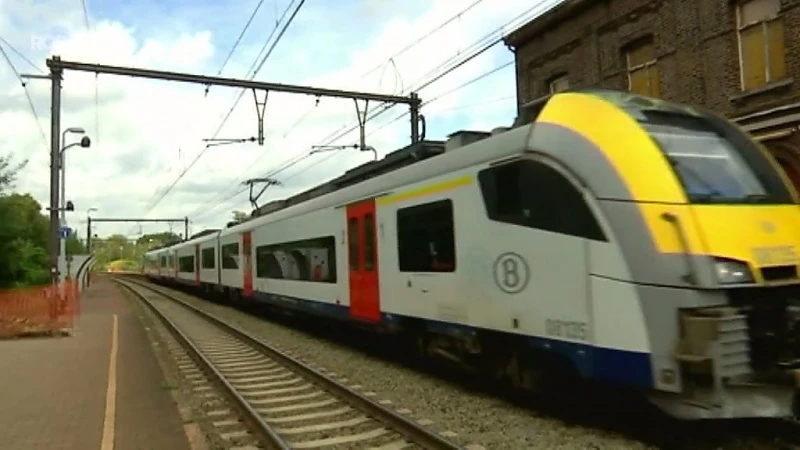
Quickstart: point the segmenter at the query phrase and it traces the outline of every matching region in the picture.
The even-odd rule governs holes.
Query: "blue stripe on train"
[[[524,341],[533,348],[548,350],[562,355],[571,360],[581,375],[594,380],[647,388],[653,387],[652,367],[649,353],[612,349],[579,343],[568,342],[540,337],[528,336]],[[349,306],[331,304],[289,296],[258,292],[253,292],[253,298],[257,301],[298,311],[339,320],[353,320],[349,313]],[[468,336],[479,332],[480,328],[426,319],[416,319],[422,321],[429,331],[456,336]],[[412,319],[401,315],[382,313],[382,324],[400,324],[404,319]]]

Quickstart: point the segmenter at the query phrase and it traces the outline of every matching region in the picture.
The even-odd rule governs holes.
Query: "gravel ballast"
[[[182,293],[171,291],[181,299],[247,331],[297,358],[333,372],[346,379],[348,385],[359,385],[362,392],[374,393],[374,398],[398,410],[409,410],[407,414],[459,444],[475,449],[643,449],[654,448],[625,436],[603,430],[571,425],[560,420],[543,416],[532,410],[512,405],[505,401],[488,395],[471,391],[428,374],[413,370],[400,364],[372,357],[352,348],[226,306],[216,304]]]
[[[347,384],[391,408],[408,415],[469,450],[490,449],[651,449],[660,448],[641,441],[643,435],[648,442],[670,441],[666,448],[697,449],[765,449],[784,448],[773,438],[750,438],[747,432],[737,433],[735,428],[722,433],[692,432],[685,429],[675,429],[660,420],[651,420],[647,412],[622,415],[603,404],[590,409],[591,413],[580,403],[561,402],[568,409],[577,408],[578,413],[553,413],[548,407],[542,408],[524,403],[518,407],[506,398],[472,389],[465,385],[406,366],[389,355],[382,357],[372,356],[355,345],[346,344],[347,339],[333,339],[315,335],[315,328],[307,324],[295,325],[269,315],[249,313],[169,289],[178,298],[252,334],[280,350],[317,368],[333,372]],[[323,325],[329,335],[342,332],[333,325]],[[370,340],[369,334],[358,338]]]

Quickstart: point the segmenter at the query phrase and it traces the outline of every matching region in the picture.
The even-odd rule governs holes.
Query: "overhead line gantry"
[[[264,144],[263,124],[267,95],[270,91],[310,95],[318,97],[346,98],[354,100],[359,118],[362,148],[364,145],[364,131],[365,121],[361,120],[361,113],[358,106],[358,100],[398,104],[407,104],[410,110],[411,140],[413,144],[419,141],[419,130],[421,101],[416,92],[406,96],[389,95],[276,83],[249,80],[129,67],[86,63],[64,60],[55,55],[46,60],[50,75],[24,75],[25,78],[49,79],[51,83],[51,129],[50,236],[51,280],[54,284],[58,283],[59,224],[59,184],[58,167],[60,144],[61,83],[64,70],[68,70],[151,79],[156,79],[206,85],[215,85],[251,89],[255,98],[258,120],[258,145]],[[265,92],[264,101],[259,100],[258,91]]]

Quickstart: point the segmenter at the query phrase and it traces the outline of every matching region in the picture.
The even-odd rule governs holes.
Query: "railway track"
[[[115,279],[119,284],[133,293],[156,315],[201,369],[228,397],[249,429],[227,434],[241,448],[314,449],[354,449],[370,448],[386,450],[420,449],[454,450],[458,446],[399,413],[391,410],[307,365],[287,355],[245,332],[169,294],[136,281]],[[236,419],[228,418],[217,423],[239,423]],[[223,417],[228,411],[222,410],[217,413]]]

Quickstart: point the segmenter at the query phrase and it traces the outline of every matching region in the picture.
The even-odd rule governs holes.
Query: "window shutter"
[[[765,40],[762,26],[760,24],[743,29],[740,36],[741,42],[743,85],[745,90],[752,89],[762,85],[766,82],[765,63]]]
[[[775,81],[786,77],[784,36],[784,27],[781,19],[776,19],[767,23],[767,42],[769,55],[770,81]]]
[[[646,68],[642,68],[635,71],[630,72],[630,92],[643,95],[649,95],[648,82],[648,71]]]
[[[657,65],[653,65],[648,68],[649,82],[649,91],[648,95],[656,98],[660,98],[660,76],[659,71]]]

